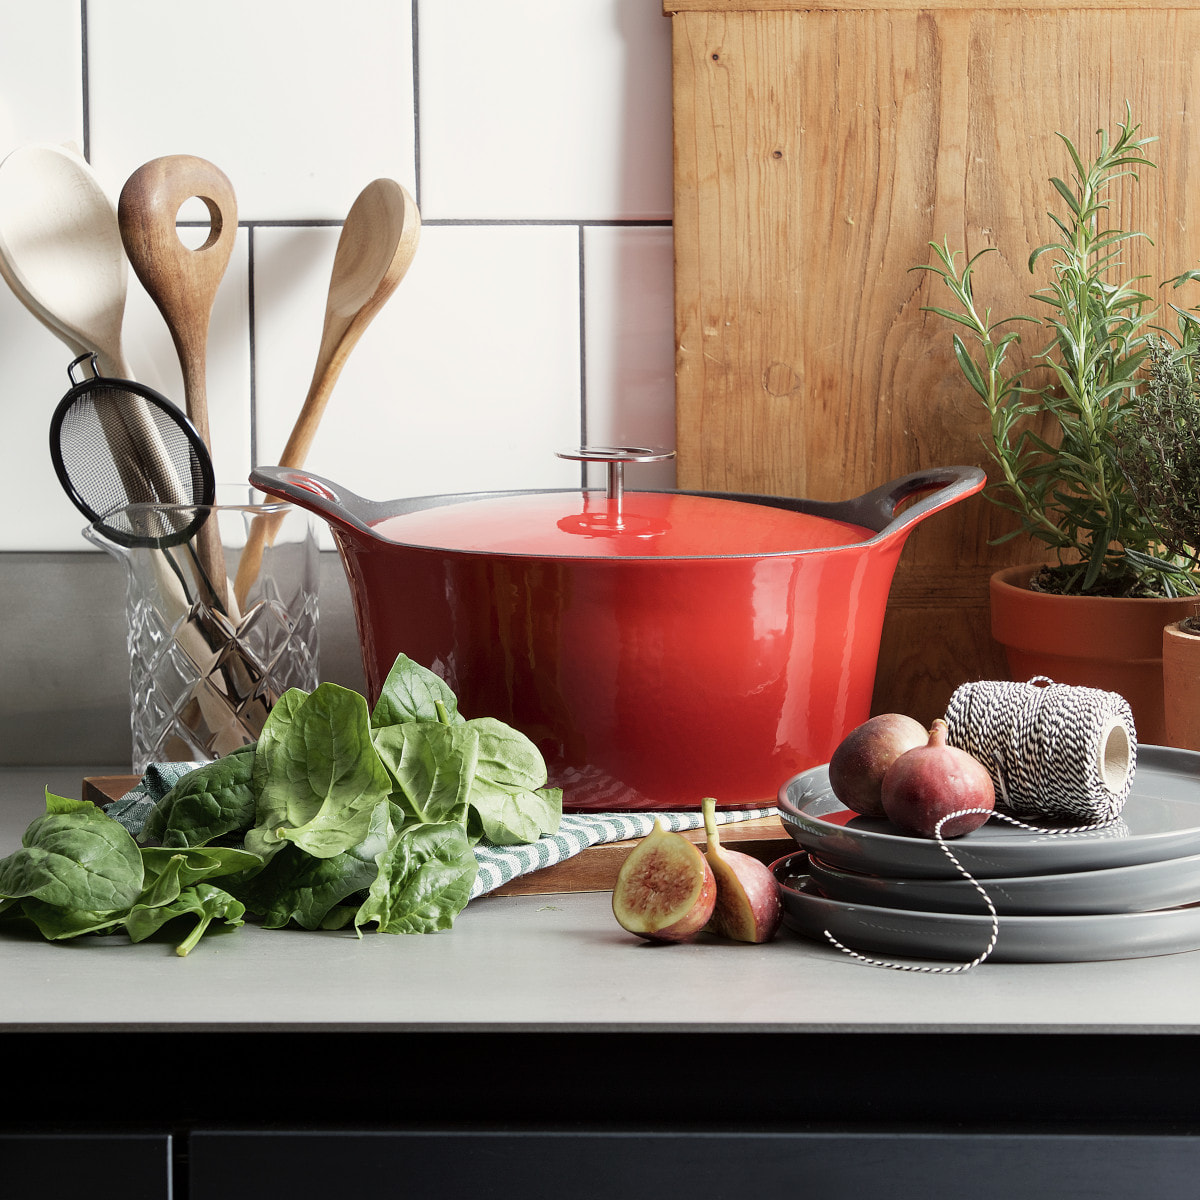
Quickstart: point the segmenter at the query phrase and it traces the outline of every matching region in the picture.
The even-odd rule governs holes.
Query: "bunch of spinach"
[[[214,920],[218,919],[233,927],[243,924],[244,904],[209,880],[255,870],[261,860],[244,850],[221,846],[169,850],[159,847],[139,848],[129,832],[94,804],[46,794],[46,813],[33,821],[23,836],[21,849],[0,862],[0,912],[5,918],[31,921],[47,940],[57,941],[89,933],[113,933],[123,928],[133,942],[140,942],[177,917],[192,919],[192,931],[177,945],[176,952],[185,957]]]
[[[496,845],[533,841],[558,829],[562,791],[546,786],[546,766],[538,749],[520,732],[492,718],[464,719],[455,696],[441,678],[401,654],[370,713],[363,696],[335,684],[321,684],[310,694],[294,688],[277,701],[256,743],[189,772],[156,803],[136,841],[123,826],[92,804],[47,795],[47,813],[29,826],[20,851],[0,862],[0,913],[27,918],[49,939],[122,930],[138,942],[177,917],[192,919],[193,929],[176,951],[185,955],[215,919],[237,927],[247,915],[265,928],[375,929],[390,933],[421,933],[450,928],[469,898],[477,870],[473,847],[483,838]]]

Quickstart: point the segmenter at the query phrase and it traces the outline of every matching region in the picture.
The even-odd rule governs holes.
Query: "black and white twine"
[[[1109,822],[1118,818],[1130,793],[1136,761],[1137,742],[1132,713],[1126,699],[1114,692],[1056,683],[1041,675],[1025,683],[983,681],[961,685],[952,695],[946,713],[947,743],[971,754],[987,768],[995,785],[998,806],[1016,815],[1030,818],[1097,823]]]
[[[1048,828],[1030,825],[1005,812],[969,807],[946,815],[937,822],[933,837],[956,869],[977,891],[992,920],[989,940],[981,953],[968,962],[947,967],[870,958],[843,945],[828,929],[825,938],[844,954],[866,965],[913,973],[956,974],[970,970],[990,957],[999,939],[1000,917],[986,889],[964,867],[942,835],[942,827],[960,816],[979,812],[1036,834],[1053,837],[1093,831],[1118,821],[1130,792],[1136,761],[1136,734],[1129,704],[1117,693],[1055,683],[1041,675],[1024,684],[988,681],[962,685],[951,698],[945,718],[949,727],[947,743],[971,754],[988,768],[996,790],[997,806],[1029,818],[1083,822],[1073,826]]]

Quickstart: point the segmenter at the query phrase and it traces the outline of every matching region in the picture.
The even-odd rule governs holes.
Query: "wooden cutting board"
[[[496,896],[542,895],[611,890],[621,865],[637,840],[594,845],[567,860],[517,878],[489,893]],[[722,825],[721,842],[768,864],[797,848],[776,816]],[[139,776],[90,776],[83,780],[82,799],[99,805],[106,804],[124,795],[139,782]],[[698,844],[704,844],[705,838],[703,829],[684,832],[683,836]]]

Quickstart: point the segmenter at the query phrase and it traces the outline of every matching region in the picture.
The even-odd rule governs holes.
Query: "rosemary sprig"
[[[999,472],[988,497],[1017,518],[1017,528],[995,540],[999,543],[1024,534],[1046,545],[1056,556],[1058,590],[1133,595],[1198,590],[1176,555],[1164,555],[1157,520],[1138,499],[1116,451],[1118,431],[1138,402],[1141,372],[1156,335],[1150,297],[1141,290],[1142,277],[1122,278],[1121,254],[1127,243],[1147,235],[1108,227],[1107,220],[1113,187],[1154,166],[1145,149],[1156,139],[1139,137],[1128,106],[1114,137],[1100,129],[1095,157],[1086,163],[1069,138],[1059,133],[1074,168],[1068,180],[1053,178],[1049,181],[1066,211],[1048,213],[1056,232],[1054,239],[1034,249],[1027,262],[1031,275],[1045,259],[1051,263],[1051,281],[1031,296],[1041,313],[996,319],[975,300],[974,277],[987,248],[962,262],[946,241],[931,244],[936,261],[916,267],[939,275],[956,305],[923,309],[955,323],[952,348],[964,377],[989,414],[988,452]],[[1023,322],[1041,329],[1042,343],[1027,366],[1013,368],[1014,348],[1021,346]]]

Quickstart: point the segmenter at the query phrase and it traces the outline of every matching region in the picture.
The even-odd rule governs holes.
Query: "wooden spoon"
[[[237,209],[234,191],[228,177],[209,161],[190,155],[173,155],[154,159],[137,169],[124,184],[118,203],[119,230],[131,265],[168,325],[182,368],[187,413],[206,444],[211,448],[206,389],[207,342],[213,304],[229,262],[237,230]],[[225,569],[216,520],[209,520],[197,534],[197,551],[216,590],[214,598],[222,610],[226,607]],[[204,244],[194,250],[184,245],[177,234],[177,215],[184,202],[193,197],[201,198],[210,215],[210,233]]]
[[[335,253],[320,344],[309,390],[278,464],[292,469],[302,466],[313,441],[330,394],[354,346],[405,275],[414,258],[419,240],[421,222],[418,207],[408,192],[396,181],[382,177],[369,183],[356,198],[344,222]],[[234,583],[235,598],[240,609],[257,575],[264,546],[274,540],[281,518],[278,514],[268,520],[258,516],[252,523]]]
[[[118,204],[119,230],[132,267],[166,321],[182,366],[187,413],[211,451],[206,392],[207,340],[214,301],[228,265],[237,231],[237,207],[233,188],[225,174],[208,161],[190,155],[174,155],[151,160],[132,174],[123,187]],[[210,215],[210,233],[204,244],[194,250],[184,245],[177,233],[176,220],[183,202],[193,197],[201,198]]]
[[[16,149],[0,163],[0,273],[23,304],[77,355],[95,351],[101,373],[131,379],[124,354],[121,333],[127,294],[128,267],[118,226],[116,208],[86,160],[66,146],[35,144]]]
[[[34,143],[11,152],[0,164],[0,274],[28,310],[71,349],[74,358],[94,352],[100,375],[132,380],[122,345],[122,328],[127,296],[128,264],[121,238],[116,207],[86,160],[70,147]],[[130,501],[174,500],[183,497],[182,485],[172,470],[156,423],[141,399],[132,397],[119,414],[103,405],[100,419],[111,444],[140,446],[145,476],[136,464],[117,462]]]

